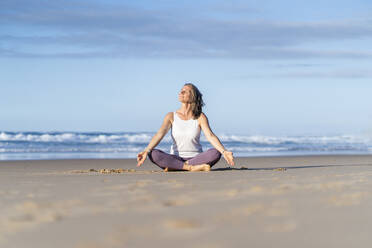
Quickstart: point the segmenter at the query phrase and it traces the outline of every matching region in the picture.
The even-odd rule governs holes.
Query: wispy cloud
[[[298,72],[294,73],[278,74],[273,77],[295,78],[309,79],[316,78],[332,78],[353,79],[357,79],[372,78],[372,74],[370,71],[354,70],[348,69],[350,70],[338,71],[318,72]]]
[[[211,15],[203,15],[195,7],[195,14],[190,7],[186,13],[179,9],[156,9],[142,8],[127,4],[106,4],[96,1],[78,1],[58,0],[52,1],[2,0],[0,4],[0,27],[17,27],[12,31],[7,28],[0,32],[0,57],[66,57],[71,58],[92,57],[186,57],[235,58],[252,58],[256,59],[279,58],[291,59],[296,58],[372,58],[372,50],[364,50],[354,51],[347,48],[335,50],[328,45],[318,50],[314,44],[310,50],[308,45],[314,42],[319,44],[341,40],[352,40],[372,37],[372,25],[369,21],[359,22],[286,22],[260,21],[245,18],[235,19],[221,18]],[[210,11],[222,11],[221,5],[210,5]],[[243,7],[236,11],[230,6],[227,12],[244,11]],[[31,34],[21,33],[14,30],[25,30]],[[247,14],[255,10],[247,7]],[[76,52],[69,52],[72,48]]]
[[[266,78],[287,78],[302,79],[300,80],[307,79],[367,79],[372,78],[372,73],[368,70],[347,69],[343,70],[308,70],[298,71],[296,67],[289,71],[285,73],[280,73],[271,71],[264,73],[253,73],[242,75],[236,75],[235,79],[243,80],[255,78],[259,79]]]

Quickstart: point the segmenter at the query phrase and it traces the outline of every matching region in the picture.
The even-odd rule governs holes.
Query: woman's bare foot
[[[208,164],[201,164],[199,165],[192,165],[190,170],[188,170],[193,172],[196,171],[210,171],[211,169],[210,165]]]
[[[193,171],[210,171],[211,168],[209,164],[190,165],[189,166],[188,161],[186,161],[183,166],[183,170],[195,172]]]

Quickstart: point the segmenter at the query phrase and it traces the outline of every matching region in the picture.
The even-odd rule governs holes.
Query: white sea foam
[[[322,144],[335,143],[371,143],[372,139],[364,137],[358,136],[343,135],[337,136],[292,136],[294,137],[288,136],[277,137],[269,136],[262,136],[254,135],[250,136],[238,135],[230,135],[222,134],[218,136],[222,142],[234,142],[260,144],[273,145],[277,145],[287,143],[301,144],[312,143]]]
[[[286,148],[270,147],[228,147],[226,148],[234,152],[274,152],[283,151],[287,151],[287,149]]]
[[[18,141],[41,142],[76,142],[99,143],[107,143],[120,141],[123,142],[133,143],[146,142],[150,141],[152,135],[145,133],[123,134],[104,134],[74,133],[54,133],[56,134],[48,133],[39,133],[35,134],[31,133],[12,133],[0,132],[0,141]]]
[[[155,133],[75,133],[71,132],[61,133],[30,133],[24,132],[15,133],[2,131],[0,134],[0,141],[18,141],[41,142],[72,142],[95,143],[115,143],[119,142],[126,143],[146,143],[150,141],[154,134]],[[251,135],[219,134],[218,136],[222,142],[232,142],[271,145],[278,145],[286,143],[302,144],[311,143],[321,144],[336,143],[372,143],[372,138],[357,136],[344,135],[336,136],[280,136],[282,137],[269,136]],[[162,140],[165,142],[170,142],[172,138],[168,135]],[[206,138],[203,135],[200,141],[207,142]]]

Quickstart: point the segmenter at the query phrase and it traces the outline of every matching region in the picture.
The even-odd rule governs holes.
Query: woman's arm
[[[148,153],[159,144],[162,139],[166,134],[169,130],[171,128],[172,122],[173,113],[171,112],[165,116],[162,124],[158,131],[152,138],[145,150],[141,152],[137,155],[137,162],[138,160],[137,166],[141,166],[146,159]]]
[[[234,165],[234,162],[233,153],[229,151],[227,151],[218,138],[212,131],[209,125],[209,123],[208,119],[204,113],[202,113],[199,118],[199,123],[208,141],[223,155],[228,164],[233,165]]]

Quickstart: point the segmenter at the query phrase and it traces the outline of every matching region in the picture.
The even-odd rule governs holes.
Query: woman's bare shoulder
[[[202,112],[199,117],[198,119],[199,123],[200,121],[204,121],[207,120],[207,116]]]
[[[163,119],[168,120],[172,122],[173,122],[173,118],[174,118],[173,112],[169,112],[164,116],[166,117]]]

